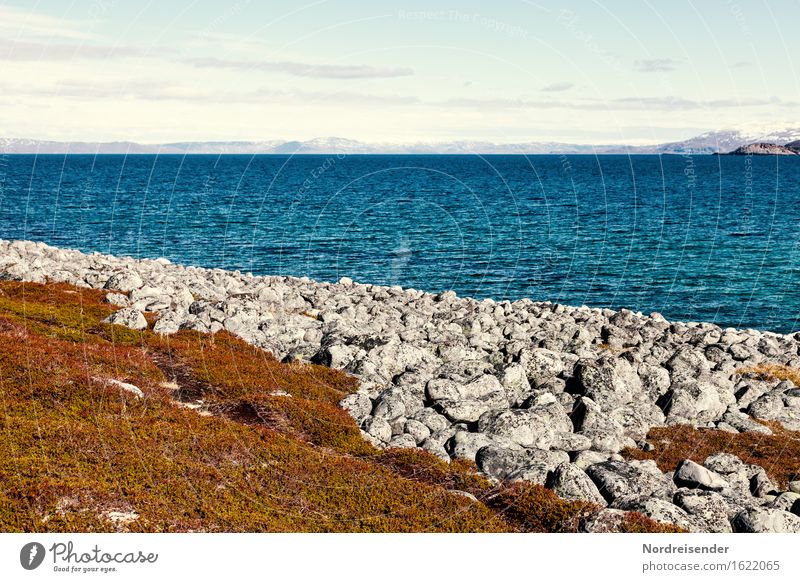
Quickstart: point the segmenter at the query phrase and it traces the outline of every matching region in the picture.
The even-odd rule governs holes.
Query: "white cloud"
[[[656,58],[654,59],[648,59],[638,60],[634,63],[636,71],[649,73],[652,72],[669,72],[675,70],[678,61],[670,58]]]
[[[5,36],[34,37],[42,39],[64,39],[83,40],[93,38],[93,35],[86,31],[82,22],[61,18],[57,18],[41,13],[28,10],[22,10],[7,6],[0,5],[0,34]]]
[[[556,83],[549,84],[541,88],[541,92],[561,92],[566,91],[573,88],[574,84],[567,82],[558,82]]]
[[[71,61],[79,59],[106,59],[135,56],[143,56],[147,52],[135,47],[90,44],[17,41],[12,41],[0,38],[0,60],[5,61]]]
[[[800,106],[800,102],[783,100],[777,97],[730,99],[692,99],[673,96],[649,97],[586,98],[573,100],[535,99],[523,98],[461,98],[444,101],[443,105],[456,107],[480,109],[563,109],[568,110],[601,111],[615,110],[624,111],[653,110],[668,111],[678,111],[720,109],[732,109],[765,106],[791,108]]]
[[[368,65],[349,65],[313,64],[291,61],[267,61],[224,59],[212,57],[201,57],[197,58],[187,59],[183,61],[198,67],[225,69],[241,71],[258,71],[283,72],[294,76],[319,78],[342,79],[383,78],[409,76],[413,74],[413,70],[405,67],[376,67]]]

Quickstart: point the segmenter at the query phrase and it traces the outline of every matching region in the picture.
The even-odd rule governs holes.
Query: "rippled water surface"
[[[800,158],[687,156],[346,156],[73,156],[7,156],[0,158],[0,238],[41,240],[54,245],[139,257],[166,257],[176,262],[250,271],[256,274],[287,274],[331,281],[345,275],[362,282],[399,285],[433,291],[453,289],[463,296],[521,298],[661,312],[672,319],[713,321],[720,324],[788,332],[800,329]]]

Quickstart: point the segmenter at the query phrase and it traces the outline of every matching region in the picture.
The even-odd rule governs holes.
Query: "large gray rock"
[[[143,285],[143,281],[141,277],[137,272],[130,270],[125,270],[111,275],[104,286],[105,289],[116,290],[124,292],[130,292],[137,289]]]
[[[616,453],[627,447],[636,447],[636,442],[626,434],[626,429],[617,418],[615,411],[607,412],[591,399],[587,397],[579,397],[575,403],[571,418],[577,431],[592,442],[591,448],[599,452]]]
[[[188,317],[188,313],[180,311],[169,311],[164,314],[154,323],[153,330],[156,333],[163,335],[167,335],[175,333],[181,329]]]
[[[524,480],[531,481],[544,485],[548,475],[560,464],[570,461],[567,453],[532,448],[524,449],[513,449],[505,446],[492,445],[482,446],[477,452],[475,460],[479,468],[488,475],[502,481]]]
[[[592,440],[588,437],[584,435],[568,432],[560,432],[554,434],[553,438],[550,444],[550,449],[571,452],[585,451],[591,448]]]
[[[703,525],[695,518],[679,507],[668,501],[655,497],[633,495],[617,499],[612,505],[613,508],[622,509],[629,511],[637,511],[659,523],[676,526],[688,532],[696,532],[703,531]]]
[[[693,489],[679,489],[676,493],[673,500],[675,504],[701,523],[700,530],[715,533],[730,533],[732,529],[730,522],[731,508],[723,496],[716,492]]]
[[[642,389],[647,398],[651,402],[656,402],[670,387],[671,381],[669,372],[664,368],[657,365],[643,363],[639,365],[638,372],[642,385]]]
[[[420,444],[428,438],[431,434],[430,428],[418,420],[412,419],[406,419],[404,426],[404,433],[408,434],[414,439],[417,444]]]
[[[416,448],[417,443],[414,438],[407,434],[402,434],[394,437],[387,443],[387,448]]]
[[[604,410],[613,409],[632,400],[643,391],[641,380],[628,361],[622,358],[604,358],[591,363],[580,363],[575,370],[575,376],[580,393],[590,398]]]
[[[495,376],[485,374],[466,383],[462,383],[442,378],[433,379],[429,381],[426,388],[427,397],[432,401],[447,400],[480,400],[485,401],[490,405],[500,406],[507,402],[502,384]]]
[[[313,361],[326,366],[337,369],[343,369],[352,363],[353,358],[357,351],[357,348],[336,342],[338,343],[332,343],[324,347],[314,356]]]
[[[659,403],[665,414],[667,424],[692,424],[705,423],[720,419],[726,411],[730,402],[722,398],[719,388],[706,379],[681,378],[680,382],[673,385],[671,389],[660,398]],[[733,399],[732,392],[729,399]]]
[[[562,451],[549,451],[537,449],[526,449],[528,457],[525,464],[516,471],[509,475],[509,480],[514,481],[524,481],[533,482],[541,485],[545,485],[548,477],[551,473],[558,465],[569,462],[569,458],[568,454]]]
[[[687,345],[679,347],[674,354],[665,364],[666,369],[669,370],[671,377],[673,383],[695,379],[701,376],[707,375],[711,370],[711,365],[702,351]]]
[[[383,443],[388,443],[392,437],[392,427],[385,419],[369,416],[367,416],[362,423],[361,427],[366,433]]]
[[[426,393],[429,400],[433,402],[438,410],[453,422],[475,422],[486,412],[508,407],[508,400],[502,386],[496,377],[489,375],[484,375],[466,383],[460,383],[453,380],[439,378],[429,381],[426,388]]]
[[[800,494],[791,491],[781,493],[769,506],[772,508],[779,509],[793,513],[796,515],[800,515]]]
[[[669,477],[661,473],[653,462],[645,462],[614,460],[610,460],[587,467],[586,472],[597,486],[599,491],[607,501],[612,502],[619,498],[633,496],[657,497],[671,500],[676,488]]]
[[[532,388],[527,376],[527,371],[525,367],[518,363],[504,365],[499,377],[500,382],[511,405],[518,406],[531,396]]]
[[[431,408],[424,408],[414,414],[411,418],[420,422],[430,429],[431,433],[435,433],[447,429],[451,424],[446,417],[440,414]]]
[[[564,499],[586,501],[602,505],[606,505],[606,501],[599,491],[596,485],[583,470],[571,463],[562,463],[556,467],[547,479],[546,486],[551,489],[557,494]]]
[[[509,479],[510,476],[526,465],[529,459],[528,453],[521,449],[514,450],[493,445],[489,445],[479,449],[476,454],[476,463],[480,470],[490,476],[503,481]]]
[[[755,421],[748,415],[739,411],[729,411],[722,416],[721,421],[728,424],[739,432],[753,432],[772,436],[773,432],[769,427]]]
[[[340,406],[349,412],[357,421],[361,421],[370,414],[373,406],[372,402],[368,395],[359,392],[351,394],[343,398],[340,402]]]
[[[743,462],[735,455],[728,453],[718,453],[708,456],[703,464],[705,467],[722,475],[728,475],[742,472],[745,466]]]
[[[728,482],[720,475],[709,469],[692,461],[687,459],[679,463],[673,478],[676,485],[692,489],[697,488],[713,491],[720,491],[730,486]]]
[[[762,395],[749,405],[747,412],[756,419],[768,421],[777,421],[789,430],[800,431],[800,398],[786,393],[796,389],[788,382],[782,382],[773,390]]]
[[[588,450],[584,451],[581,451],[574,455],[571,462],[577,467],[585,471],[589,466],[607,461],[610,455],[607,453],[603,453],[592,450]]]
[[[781,392],[775,390],[762,395],[749,405],[747,412],[755,418],[762,420],[775,420],[779,419],[783,412],[784,406],[783,398]]]
[[[541,384],[553,378],[564,371],[564,366],[559,354],[553,351],[542,348],[523,351],[520,356],[520,363],[525,367],[530,383],[534,386]]]
[[[139,311],[133,308],[123,308],[113,313],[103,321],[113,324],[119,325],[136,330],[142,330],[147,328],[148,324],[144,315]]]
[[[800,517],[789,512],[778,509],[753,507],[748,509],[743,510],[734,517],[732,522],[733,532],[752,533],[759,533],[763,532],[776,533],[800,533]]]
[[[452,458],[460,458],[475,461],[478,450],[488,445],[493,444],[493,440],[487,434],[462,431],[457,431],[445,444],[445,449]]]
[[[547,449],[557,440],[559,433],[567,433],[572,431],[572,423],[563,408],[553,397],[552,401],[539,404],[529,409],[518,409],[495,411],[490,411],[480,417],[478,424],[478,430],[497,437],[506,438],[521,446]]]
[[[755,470],[750,478],[750,490],[754,497],[765,497],[778,494],[778,488],[771,480],[763,468],[755,466]]]

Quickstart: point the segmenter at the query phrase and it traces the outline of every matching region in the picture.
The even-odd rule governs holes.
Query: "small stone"
[[[119,388],[124,391],[131,393],[138,398],[143,398],[144,394],[140,388],[132,384],[120,381],[115,379],[111,379],[93,378],[95,381]]]
[[[408,419],[405,423],[404,428],[404,432],[414,438],[415,442],[419,444],[429,437],[431,433],[430,429],[420,421],[412,419]]]

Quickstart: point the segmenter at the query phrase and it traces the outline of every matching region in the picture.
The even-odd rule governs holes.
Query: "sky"
[[[212,2],[203,0],[78,0],[0,1],[0,137],[84,141],[130,140],[145,143],[224,140],[299,140],[335,136],[373,142],[430,142],[473,140],[498,142],[549,141],[602,144],[647,144],[687,138],[708,130],[800,126],[800,80],[796,55],[796,27],[800,19],[800,0],[548,1],[543,0],[447,1],[320,0],[292,2],[247,0]]]

